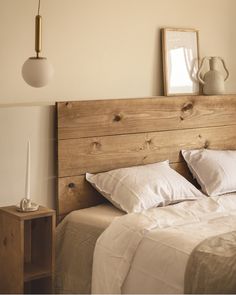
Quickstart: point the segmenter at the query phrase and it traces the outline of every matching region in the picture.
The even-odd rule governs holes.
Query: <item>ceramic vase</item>
[[[200,83],[203,84],[203,93],[206,95],[220,95],[225,93],[225,82],[228,78],[229,76],[229,72],[227,68],[226,67],[224,60],[220,57],[204,57],[201,63],[197,76]],[[209,61],[209,71],[204,74],[203,78],[201,77],[202,73],[201,74],[205,61]],[[221,61],[223,65],[224,69],[226,73],[225,77],[221,72],[217,70],[217,65],[219,61]]]

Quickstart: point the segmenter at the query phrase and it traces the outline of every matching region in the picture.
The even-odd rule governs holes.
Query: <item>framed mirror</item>
[[[197,73],[199,66],[199,43],[198,30],[191,29],[162,28],[162,44],[163,64],[164,86],[164,93],[166,96],[177,95],[195,95],[199,94],[199,83],[197,77]]]

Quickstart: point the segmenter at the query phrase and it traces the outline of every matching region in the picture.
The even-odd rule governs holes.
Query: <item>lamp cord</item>
[[[38,16],[40,12],[40,10],[41,0],[39,0],[38,3]]]

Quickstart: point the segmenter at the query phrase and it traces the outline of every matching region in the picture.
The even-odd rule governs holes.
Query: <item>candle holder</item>
[[[31,199],[25,198],[23,198],[20,203],[20,204],[16,206],[17,211],[22,212],[30,212],[37,211],[39,209],[39,205],[35,203],[32,202]]]

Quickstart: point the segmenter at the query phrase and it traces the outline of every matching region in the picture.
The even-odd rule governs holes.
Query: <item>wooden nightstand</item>
[[[54,255],[54,245],[55,241],[54,237],[55,233],[55,211],[41,206],[37,212],[25,213],[17,212],[14,206],[0,208],[0,293],[53,293]]]

